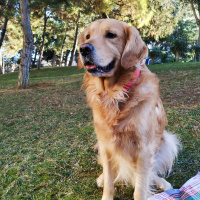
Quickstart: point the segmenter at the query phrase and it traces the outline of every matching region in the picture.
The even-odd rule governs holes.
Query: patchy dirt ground
[[[0,178],[1,182],[0,187],[0,198],[5,199],[56,199],[83,200],[87,199],[96,200],[101,199],[102,189],[96,186],[96,179],[102,170],[97,163],[96,153],[92,148],[96,142],[93,124],[92,113],[86,102],[84,91],[80,89],[84,72],[72,67],[65,68],[55,68],[43,69],[40,71],[31,71],[30,86],[27,90],[21,90],[17,91],[13,89],[16,85],[17,81],[17,74],[12,74],[4,76],[0,76],[0,138]],[[160,80],[160,87],[161,95],[167,115],[169,123],[166,129],[179,135],[183,147],[170,175],[167,179],[172,184],[174,188],[180,188],[185,182],[199,171],[200,162],[200,133],[199,129],[200,119],[200,105],[199,98],[200,86],[199,82],[200,78],[200,63],[194,64],[180,64],[174,64],[156,65],[150,67],[151,71],[157,74]],[[132,198],[133,189],[124,185],[118,184],[115,188],[116,194],[114,199],[127,200]]]
[[[167,74],[159,74],[158,76],[160,80],[160,91],[163,102],[171,106],[175,107],[179,107],[192,108],[196,107],[199,102],[200,104],[200,66],[196,66],[189,70],[178,71],[178,72],[170,70]]]

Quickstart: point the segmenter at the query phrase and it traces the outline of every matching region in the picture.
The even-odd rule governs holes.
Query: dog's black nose
[[[92,45],[88,43],[84,43],[86,44],[82,44],[80,47],[80,51],[81,55],[85,57],[86,56],[90,54],[91,54],[94,49],[93,45]]]

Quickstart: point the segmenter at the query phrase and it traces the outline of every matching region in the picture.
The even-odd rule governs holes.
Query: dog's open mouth
[[[102,73],[107,73],[111,71],[114,67],[115,60],[114,62],[114,60],[106,66],[102,67],[103,66],[98,66],[90,63],[86,63],[85,65],[89,73],[97,73],[95,72]]]

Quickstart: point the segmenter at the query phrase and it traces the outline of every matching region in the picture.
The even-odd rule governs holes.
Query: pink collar
[[[131,90],[131,89],[135,84],[139,77],[140,73],[140,69],[138,69],[134,72],[134,76],[133,81],[130,81],[126,84],[125,84],[123,88],[127,91]]]

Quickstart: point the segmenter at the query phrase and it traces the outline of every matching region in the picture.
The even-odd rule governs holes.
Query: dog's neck
[[[126,91],[129,91],[136,83],[140,75],[141,70],[136,68],[134,68],[133,71],[127,71],[123,69],[122,70],[118,70],[116,71],[114,76],[110,77],[101,78],[102,82],[102,85],[104,90],[111,89],[117,84],[122,86]],[[125,80],[126,82],[123,81]]]
[[[131,90],[131,88],[133,88],[137,81],[139,77],[141,69],[140,71],[140,69],[136,69],[136,71],[135,71],[133,76],[133,80],[128,82],[128,83],[124,85],[124,89],[127,91]]]

